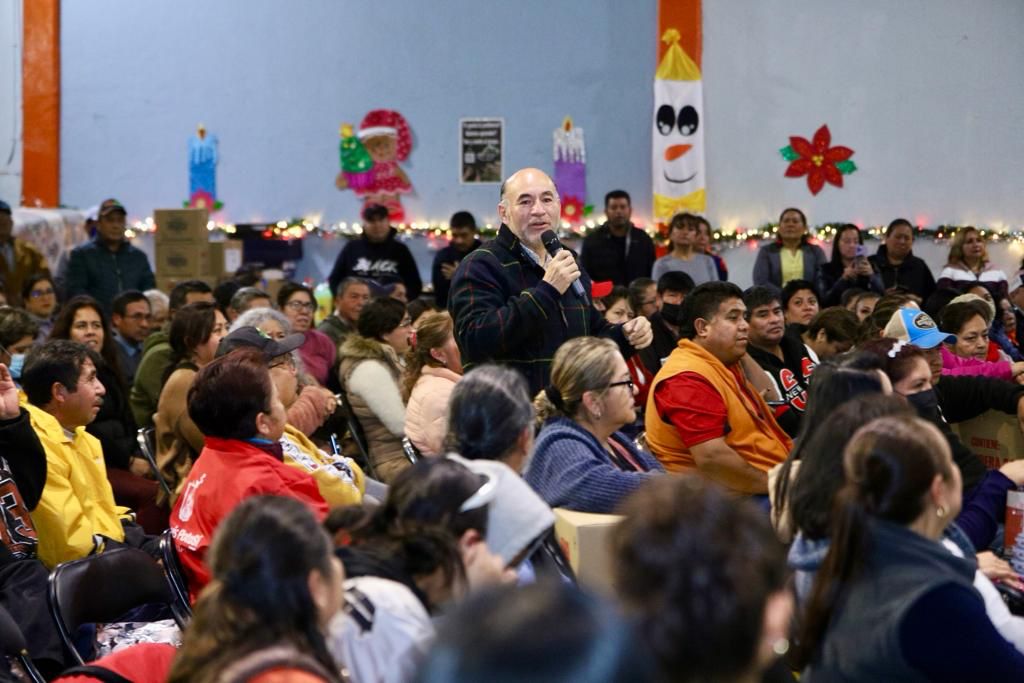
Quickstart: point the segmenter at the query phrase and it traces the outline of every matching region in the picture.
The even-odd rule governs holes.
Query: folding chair
[[[161,534],[159,544],[164,572],[170,587],[173,598],[171,606],[175,621],[181,624],[186,624],[190,621],[192,614],[189,591],[185,574],[175,547],[171,530],[167,529]]]
[[[80,626],[87,623],[112,623],[134,608],[150,604],[163,604],[172,609],[174,599],[168,582],[159,564],[145,552],[131,547],[118,547],[98,554],[60,564],[52,572],[49,579],[48,600],[51,614],[67,651],[79,664],[84,663],[73,646],[73,636]],[[178,622],[179,627],[184,628],[184,623]]]
[[[0,606],[0,654],[16,661],[21,667],[32,683],[44,683],[45,679],[38,670],[29,655],[23,634],[11,615],[6,609]]]
[[[565,581],[575,584],[577,580],[574,572],[568,559],[565,555],[560,546],[554,531],[554,527],[550,527],[539,539],[539,543],[529,557],[535,569],[538,574],[556,575]]]
[[[348,429],[363,461],[361,464],[365,472],[371,477],[376,478],[370,456],[368,444],[363,429],[356,416],[348,399],[344,386],[338,396],[346,415],[346,421]]]
[[[137,441],[142,455],[146,459],[155,478],[162,488],[167,496],[169,501],[173,499],[172,493],[166,481],[161,474],[155,458],[155,429],[151,427],[149,428],[140,428],[137,433]]]
[[[407,436],[403,436],[402,445],[405,456],[409,461],[409,462],[414,464],[421,459],[421,454],[416,447]]]

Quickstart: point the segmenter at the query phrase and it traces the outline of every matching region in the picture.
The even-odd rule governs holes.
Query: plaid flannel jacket
[[[586,301],[581,300],[570,286],[562,296],[549,284],[542,281],[544,270],[523,252],[525,248],[507,226],[502,224],[496,238],[487,242],[464,258],[453,277],[448,303],[455,325],[455,335],[466,371],[481,363],[496,362],[515,368],[527,379],[532,396],[546,386],[554,353],[562,343],[571,338],[589,335],[609,337],[619,345],[625,358],[636,353],[626,340],[620,325],[610,325],[589,301],[590,279],[584,271],[580,280],[588,297]]]

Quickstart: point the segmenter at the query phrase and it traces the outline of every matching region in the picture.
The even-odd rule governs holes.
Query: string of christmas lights
[[[317,217],[284,219],[268,223],[227,223],[211,220],[207,224],[207,230],[230,236],[238,234],[242,228],[257,232],[265,239],[300,240],[310,235],[330,238],[337,237],[351,238],[362,234],[362,226],[358,221],[323,224]],[[969,227],[975,227],[984,240],[990,242],[1011,242],[1024,243],[1024,230],[1009,230],[987,227],[943,224],[933,228],[915,226],[915,238],[931,238],[938,242],[948,240],[956,231]],[[741,227],[730,230],[719,228],[712,231],[712,243],[719,248],[732,248],[745,243],[774,238],[778,231],[778,223],[766,223],[752,229]],[[451,238],[450,228],[446,221],[421,221],[409,223],[400,223],[395,226],[400,234],[407,236],[419,235],[436,238]],[[605,217],[573,225],[564,221],[559,228],[560,237],[584,237],[588,232],[604,223]],[[812,237],[824,241],[830,240],[845,222],[838,221],[815,225],[808,231]],[[128,237],[155,232],[156,226],[151,216],[135,222],[129,227]],[[885,225],[859,227],[867,240],[881,240],[886,230]],[[497,234],[498,225],[487,223],[478,230],[483,238],[490,238]],[[657,239],[658,233],[645,226],[640,226]]]

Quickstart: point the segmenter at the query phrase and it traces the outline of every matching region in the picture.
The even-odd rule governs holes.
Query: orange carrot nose
[[[677,145],[673,145],[667,148],[664,155],[666,161],[672,161],[682,156],[691,149],[692,145],[678,144]]]

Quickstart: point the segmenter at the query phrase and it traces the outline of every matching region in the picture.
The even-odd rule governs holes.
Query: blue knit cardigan
[[[550,506],[595,513],[611,513],[625,497],[641,485],[652,475],[664,471],[660,463],[648,453],[637,449],[625,435],[617,432],[611,437],[627,448],[635,461],[647,468],[648,472],[623,471],[611,460],[606,450],[593,435],[577,423],[563,416],[547,420],[537,438],[532,458],[524,478]]]

